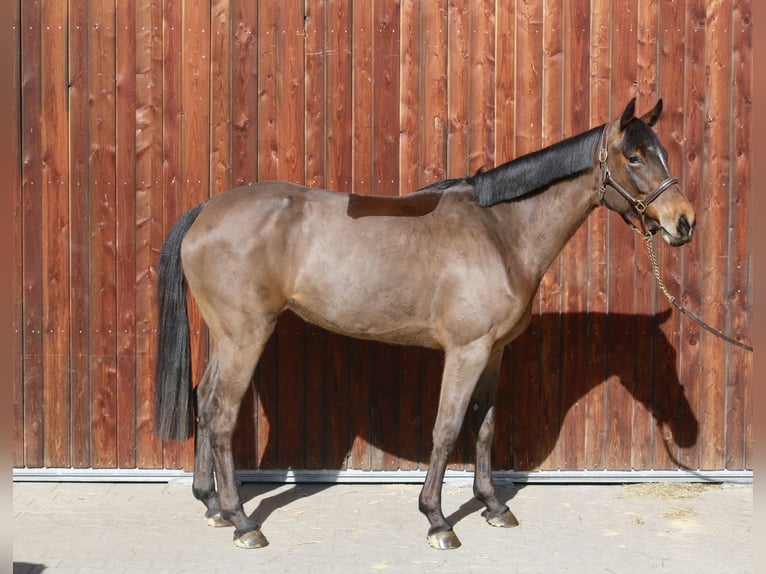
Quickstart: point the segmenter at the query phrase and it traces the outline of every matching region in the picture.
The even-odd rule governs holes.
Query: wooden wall
[[[192,444],[161,443],[152,434],[152,376],[155,360],[157,257],[167,230],[186,208],[236,185],[272,177],[355,193],[404,195],[429,182],[493,166],[612,119],[634,95],[641,113],[662,96],[666,107],[657,129],[669,152],[671,167],[698,211],[695,241],[680,249],[658,246],[666,283],[690,310],[745,341],[749,339],[752,297],[750,113],[753,69],[750,0],[451,0],[307,0],[303,1],[181,0],[18,0],[13,30],[18,40],[18,122],[9,127],[18,147],[18,171],[13,182],[15,290],[13,388],[15,467],[192,468]],[[672,310],[656,289],[642,244],[616,215],[599,208],[589,219],[543,279],[530,329],[505,353],[494,465],[500,469],[752,469],[752,355],[713,338]],[[248,393],[235,443],[239,468],[416,469],[427,461],[442,359],[436,352],[347,340],[284,316],[255,376],[261,396]],[[207,353],[207,334],[196,315],[193,323],[195,372],[201,373]],[[452,468],[472,468],[471,429],[467,428],[452,460]]]

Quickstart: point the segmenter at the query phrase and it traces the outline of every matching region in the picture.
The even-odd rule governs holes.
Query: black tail
[[[172,228],[162,248],[158,269],[159,318],[158,323],[158,342],[156,362],[154,404],[154,432],[161,438],[171,440],[187,440],[192,434],[193,407],[190,342],[186,295],[186,283],[182,267],[180,251],[183,238],[206,203],[201,203],[183,214]]]

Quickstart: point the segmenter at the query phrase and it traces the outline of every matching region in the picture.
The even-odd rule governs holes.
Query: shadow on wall
[[[631,448],[667,451],[643,456],[657,456],[670,468],[676,468],[679,450],[695,446],[699,425],[678,376],[676,352],[660,326],[672,315],[672,309],[654,316],[588,313],[546,313],[534,316],[527,330],[506,349],[499,387],[493,470],[531,471],[554,461],[560,469],[609,468],[613,451],[623,451],[631,462]],[[368,470],[425,469],[430,451],[431,431],[436,414],[443,357],[441,352],[354,340],[313,327],[288,313],[281,319],[254,376],[260,399],[251,391],[245,396],[234,440],[236,469],[357,469]],[[472,470],[477,423],[470,407],[449,468]],[[585,417],[590,438],[598,437],[597,453],[589,452],[590,467],[584,460]],[[647,412],[643,426],[633,428],[634,403],[640,403]]]

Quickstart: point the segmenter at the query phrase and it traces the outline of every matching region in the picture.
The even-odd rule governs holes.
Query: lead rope
[[[652,267],[654,276],[660,289],[670,303],[699,326],[723,340],[731,344],[752,352],[753,347],[734,339],[715,329],[696,316],[685,309],[682,305],[668,290],[662,280],[653,243],[653,236],[649,233],[641,234],[645,242],[647,250]]]

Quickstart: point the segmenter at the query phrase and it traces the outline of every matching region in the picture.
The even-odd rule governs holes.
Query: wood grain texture
[[[31,0],[19,6],[17,233],[15,246],[14,466],[90,468],[192,468],[194,442],[164,443],[152,435],[157,263],[163,240],[178,216],[191,206],[231,187],[276,178],[360,194],[403,195],[443,177],[463,177],[612,120],[634,95],[641,114],[662,96],[665,106],[657,131],[668,152],[669,165],[699,215],[695,241],[677,250],[657,241],[664,281],[688,309],[742,340],[749,340],[752,302],[751,187],[752,24],[750,0],[620,1],[434,0],[383,1],[311,0],[302,3],[153,0],[71,0],[62,4]],[[598,208],[542,279],[530,328],[506,350],[498,393],[495,468],[504,469],[752,468],[752,355],[720,343],[672,310],[656,289],[643,245],[615,214]],[[440,353],[352,340],[309,326],[287,313],[264,352],[241,410],[234,446],[239,468],[415,469],[427,466],[443,364]],[[201,375],[212,347],[194,304],[190,305],[195,379]],[[452,469],[473,469],[473,430],[466,424],[449,463]]]

